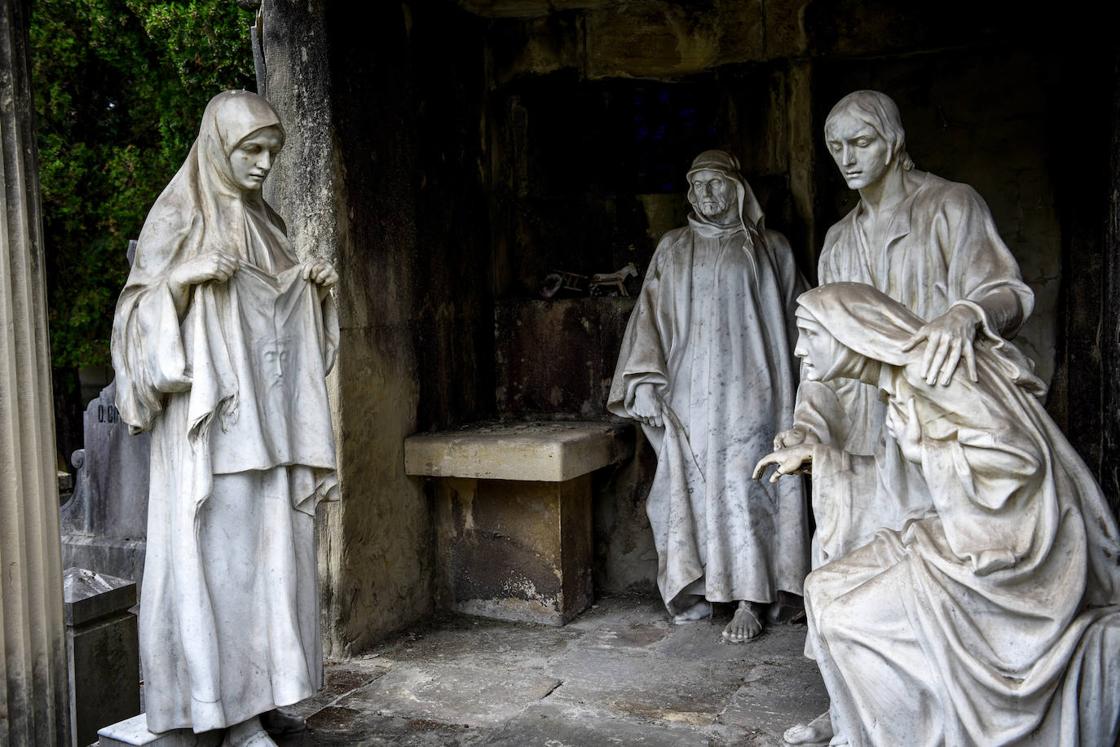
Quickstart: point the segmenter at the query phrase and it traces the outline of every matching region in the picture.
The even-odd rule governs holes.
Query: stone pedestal
[[[68,568],[64,574],[64,593],[70,689],[71,726],[76,745],[83,746],[96,742],[99,727],[140,713],[140,680],[137,624],[136,617],[129,610],[136,602],[136,584],[130,581],[78,568]]]
[[[632,446],[627,425],[579,422],[484,425],[458,431],[414,436],[405,441],[406,473],[437,478],[435,515],[439,574],[437,595],[444,606],[463,613],[507,620],[563,625],[588,607],[593,598],[592,577],[591,472],[629,457]]]

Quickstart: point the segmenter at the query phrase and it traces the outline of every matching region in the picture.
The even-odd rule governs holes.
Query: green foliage
[[[58,368],[109,364],[109,335],[115,302],[129,271],[125,254],[128,240],[137,237],[149,208],[183,161],[194,138],[207,100],[224,89],[255,87],[249,32],[253,14],[240,9],[233,0],[35,0],[30,30],[48,282],[53,365]]]

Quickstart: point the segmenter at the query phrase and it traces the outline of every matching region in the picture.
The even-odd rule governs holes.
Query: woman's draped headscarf
[[[838,343],[829,370],[822,378],[858,378],[865,358],[895,366],[904,366],[922,355],[922,350],[904,350],[910,339],[925,323],[906,307],[870,285],[846,282],[827,284],[813,289],[798,297],[797,317],[818,325]],[[985,326],[983,339],[978,336],[977,341],[987,343],[977,347],[977,358],[988,357],[997,368],[1012,381],[1032,394],[1041,395],[1046,387],[1033,373],[1031,362],[1019,349]]]
[[[260,190],[245,191],[235,182],[229,157],[240,142],[264,127],[282,128],[277,114],[265,99],[248,91],[226,91],[212,98],[204,112],[199,134],[182,166],[158,198],[147,217],[137,243],[134,262],[127,281],[117,303],[112,336],[113,365],[117,376],[117,401],[123,419],[136,429],[145,429],[161,407],[160,382],[134,381],[130,378],[146,370],[137,356],[160,356],[158,341],[144,339],[129,323],[135,308],[147,291],[166,283],[169,273],[182,262],[216,250],[246,261],[252,259],[246,213],[247,208],[266,215],[267,242],[297,262],[279,217],[263,199]]]

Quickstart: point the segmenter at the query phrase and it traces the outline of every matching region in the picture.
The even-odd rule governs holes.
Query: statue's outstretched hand
[[[330,263],[325,260],[318,258],[314,258],[303,263],[302,278],[324,287],[329,287],[337,283],[339,277],[336,271]]]
[[[978,381],[973,344],[980,321],[972,308],[964,305],[950,307],[946,313],[924,325],[908,340],[902,349],[908,351],[925,340],[926,348],[922,364],[922,376],[930,386],[936,383],[946,387],[949,383],[963,356],[971,381]]]
[[[760,479],[768,465],[772,464],[778,466],[768,480],[774,484],[782,475],[794,475],[807,471],[811,465],[814,444],[801,444],[777,450],[759,460],[753,472],[753,479]]]
[[[803,426],[795,425],[789,429],[781,432],[774,438],[773,447],[775,450],[779,450],[804,444],[811,445],[819,443],[817,437],[811,432]]]
[[[632,413],[635,419],[650,426],[659,427],[664,427],[663,405],[653,384],[641,384],[636,387]]]
[[[893,406],[889,407],[885,424],[888,431],[896,440],[905,459],[913,463],[920,463],[922,459],[921,447],[922,433],[914,398],[907,400],[905,416],[901,414],[899,408]]]

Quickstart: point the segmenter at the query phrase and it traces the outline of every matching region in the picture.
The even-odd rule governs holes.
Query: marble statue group
[[[808,624],[806,654],[817,661],[831,699],[829,712],[785,731],[784,742],[795,745],[1113,744],[1120,724],[1120,534],[1101,490],[1040,403],[1045,390],[1028,359],[1010,341],[1033,309],[1033,296],[981,197],[970,187],[918,170],[908,153],[899,108],[883,93],[858,90],[839,101],[825,120],[825,142],[848,187],[859,192],[859,204],[828,231],[818,267],[819,287],[805,292],[783,237],[764,228],[762,213],[730,154],[710,151],[698,156],[689,173],[690,225],[666,234],[655,253],[627,329],[610,394],[610,411],[640,422],[659,459],[647,506],[659,558],[658,582],[665,605],[679,624],[710,614],[711,603],[739,603],[722,637],[737,644],[762,633],[766,609],[782,591],[803,594]],[[801,473],[812,474],[813,542],[808,537]],[[724,197],[736,193],[740,210]]]
[[[827,712],[784,733],[794,745],[1114,744],[1117,735],[1120,694],[1120,533],[1099,486],[1040,403],[1045,388],[1012,340],[1033,309],[1033,296],[982,198],[971,188],[916,169],[895,102],[881,92],[857,91],[837,102],[824,124],[825,144],[859,204],[828,231],[812,291],[797,269],[788,240],[766,225],[762,209],[733,154],[713,149],[699,153],[687,172],[689,223],[665,234],[656,249],[629,321],[609,395],[608,410],[640,424],[658,459],[646,506],[658,556],[657,586],[673,622],[686,624],[712,617],[715,604],[731,606],[721,639],[739,645],[761,636],[783,601],[803,597],[808,629],[805,653],[817,662],[832,702]],[[336,272],[325,260],[297,258],[283,222],[262,197],[262,184],[285,138],[273,107],[255,93],[225,92],[211,100],[188,158],[154,205],[139,238],[135,262],[116,308],[112,340],[118,409],[133,431],[151,431],[148,550],[139,623],[149,729],[225,730],[225,745],[266,745],[288,725],[276,709],[311,696],[322,686],[314,517],[316,504],[336,497],[335,452],[325,379],[337,349]]]

